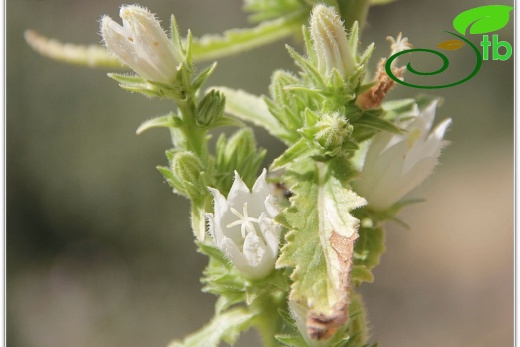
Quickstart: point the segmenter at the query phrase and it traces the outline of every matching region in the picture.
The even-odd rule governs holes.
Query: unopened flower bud
[[[326,77],[330,77],[335,68],[343,78],[348,78],[353,72],[355,68],[355,58],[349,45],[347,34],[340,18],[333,7],[329,7],[321,4],[314,7],[310,20],[310,31],[314,49],[316,52],[318,63],[318,71]]]
[[[196,121],[197,125],[202,126],[209,126],[218,120],[223,116],[225,107],[225,98],[223,94],[218,91],[212,90],[203,98],[198,106],[196,114]]]
[[[174,188],[180,193],[192,198],[196,198],[202,195],[202,191],[206,187],[199,187],[199,181],[200,175],[203,170],[203,166],[199,158],[190,151],[182,150],[173,152],[170,165],[172,171]]]
[[[182,60],[181,47],[175,47],[161,27],[155,16],[146,9],[135,5],[123,5],[120,10],[120,16],[124,22],[122,26],[117,23],[107,16],[103,17],[101,21],[101,32],[106,47],[124,63],[145,79],[167,84],[172,83],[176,77],[177,67]]]
[[[322,115],[321,118],[313,127],[316,131],[313,138],[324,148],[332,150],[342,145],[345,140],[352,132],[353,128],[343,116],[337,112]]]

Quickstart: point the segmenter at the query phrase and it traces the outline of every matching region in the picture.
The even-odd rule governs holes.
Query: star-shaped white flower
[[[365,198],[371,207],[378,210],[383,210],[390,207],[413,189],[422,183],[432,172],[438,162],[438,158],[442,149],[447,143],[443,138],[446,131],[451,123],[451,119],[446,119],[436,126],[434,130],[430,132],[435,116],[437,101],[434,101],[420,113],[417,108],[412,119],[401,125],[405,130],[404,134],[400,135],[382,132],[374,137],[368,149],[361,172],[361,178],[353,183],[357,193]]]
[[[259,279],[265,277],[271,273],[278,253],[281,225],[275,223],[273,219],[279,212],[275,204],[275,200],[265,179],[266,171],[265,169],[255,182],[251,192],[236,171],[234,182],[226,199],[217,189],[209,188],[214,197],[214,214],[206,214],[209,225],[209,231],[216,245],[247,279]]]

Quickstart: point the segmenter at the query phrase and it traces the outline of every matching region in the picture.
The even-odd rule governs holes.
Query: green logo
[[[475,67],[468,76],[458,81],[442,85],[418,85],[405,82],[396,77],[393,73],[391,67],[392,62],[397,58],[405,54],[416,52],[424,52],[433,54],[439,57],[443,61],[442,67],[434,71],[422,72],[414,69],[409,62],[406,67],[409,72],[416,75],[425,76],[435,75],[441,73],[447,69],[449,65],[449,61],[445,54],[435,50],[422,48],[411,49],[402,51],[391,56],[387,61],[385,65],[385,69],[389,77],[398,83],[410,87],[426,89],[435,89],[451,87],[466,82],[477,74],[480,69],[483,60],[489,60],[491,47],[491,59],[503,61],[509,59],[512,54],[512,47],[510,43],[506,41],[499,41],[498,35],[492,35],[491,40],[488,35],[483,35],[480,45],[482,48],[482,55],[478,47],[464,37],[469,28],[469,34],[475,35],[482,34],[487,34],[498,30],[506,26],[509,21],[509,14],[513,7],[504,5],[488,5],[471,9],[460,13],[453,21],[453,26],[459,34],[453,32],[445,31],[456,38],[439,43],[436,47],[446,50],[458,50],[467,44],[474,51],[476,58]]]

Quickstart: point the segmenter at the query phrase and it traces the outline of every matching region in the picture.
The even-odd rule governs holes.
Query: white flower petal
[[[250,195],[250,193],[249,189],[243,181],[239,175],[237,171],[235,171],[234,174],[234,181],[228,195],[227,201],[229,202],[230,206],[237,206],[240,204],[235,204],[235,201],[241,201],[245,198]]]
[[[257,267],[262,261],[265,255],[267,248],[263,240],[254,233],[249,233],[245,238],[243,249],[244,256],[247,260],[250,266]]]
[[[264,168],[261,174],[257,179],[253,187],[252,192],[254,194],[261,194],[266,195],[270,194],[270,190],[269,186],[266,181],[266,173],[268,172]]]
[[[267,246],[271,251],[272,255],[276,258],[278,251],[280,239],[281,229],[281,225],[277,224],[270,218],[262,214],[259,219],[259,224],[261,232]]]
[[[228,259],[242,272],[247,272],[249,266],[247,261],[240,249],[230,238],[224,237],[219,247]]]

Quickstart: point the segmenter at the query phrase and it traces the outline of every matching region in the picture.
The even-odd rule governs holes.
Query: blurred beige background
[[[204,324],[211,316],[215,297],[200,293],[199,277],[207,259],[196,253],[189,227],[188,202],[174,195],[154,167],[167,163],[163,152],[169,147],[168,131],[156,130],[136,137],[135,130],[143,120],[168,112],[173,105],[122,91],[103,71],[63,65],[38,56],[24,44],[23,30],[30,28],[66,42],[99,43],[98,21],[103,13],[117,18],[119,0],[7,0],[7,345],[11,347],[164,346],[173,338],[180,338]],[[452,142],[443,155],[435,175],[412,195],[426,198],[427,202],[406,208],[400,216],[411,226],[410,232],[390,223],[387,236],[387,251],[375,273],[376,283],[361,285],[371,322],[373,339],[383,347],[407,347],[512,346],[513,335],[513,59],[506,61],[485,61],[478,75],[463,85],[433,92],[446,100],[437,117],[455,119],[447,138]],[[385,37],[402,31],[416,47],[431,48],[448,37],[442,30],[452,30],[451,22],[458,13],[489,1],[401,0],[393,4],[371,9],[361,45],[377,42],[372,64],[390,52]],[[195,35],[249,25],[238,0],[147,1],[140,2],[158,14],[166,28],[170,13],[175,13],[183,32],[190,27]],[[256,93],[266,93],[271,71],[276,68],[295,69],[284,48],[284,41],[237,56],[223,59],[207,85],[226,85]],[[258,142],[271,151],[265,165],[284,149],[279,142],[258,129]],[[463,52],[451,62],[455,71],[466,71],[472,59]],[[389,94],[391,99],[416,96],[421,90],[401,87]],[[259,346],[259,339],[253,331],[239,340],[238,346]],[[513,22],[498,32],[500,39],[513,42]],[[426,68],[437,63],[423,58]],[[302,52],[299,42],[289,42]]]

